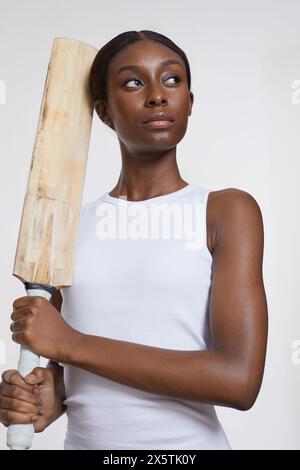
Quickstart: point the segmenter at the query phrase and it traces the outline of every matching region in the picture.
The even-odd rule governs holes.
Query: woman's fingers
[[[0,409],[0,421],[6,426],[10,425],[11,424],[25,424],[34,423],[33,418],[37,421],[39,417],[38,416],[38,415],[29,414],[17,412],[10,410],[4,409]]]
[[[33,390],[33,386],[27,383],[17,370],[11,369],[13,370],[7,370],[3,372],[2,377],[3,383],[5,383],[11,385],[16,385],[20,386],[31,393]]]
[[[2,409],[11,410],[20,413],[30,414],[34,415],[38,415],[40,411],[41,410],[39,405],[30,403],[26,401],[21,400],[14,398],[10,398],[2,395],[0,398],[0,408]]]
[[[23,319],[21,319],[14,321],[10,326],[10,330],[14,332],[19,331],[21,331],[23,329],[24,323]]]
[[[32,393],[19,386],[15,385],[9,385],[5,383],[2,384],[1,394],[3,397],[7,397],[20,400],[26,402],[30,403],[34,405],[38,405],[40,400],[39,395],[39,393],[35,392],[36,393]]]

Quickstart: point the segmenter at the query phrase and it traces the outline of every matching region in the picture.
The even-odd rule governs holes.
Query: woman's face
[[[160,151],[169,149],[177,145],[186,133],[188,116],[191,112],[193,101],[193,95],[188,88],[185,65],[180,56],[172,50],[160,43],[144,41],[138,41],[121,50],[111,61],[107,73],[107,103],[97,104],[96,108],[103,119],[107,119],[112,123],[120,141],[131,151]],[[164,112],[171,116],[174,121],[170,128],[153,128],[144,123],[152,114]],[[164,65],[160,64],[166,61],[177,61]],[[136,66],[130,69],[126,66]]]

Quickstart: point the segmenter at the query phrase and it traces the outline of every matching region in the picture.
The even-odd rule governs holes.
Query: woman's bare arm
[[[51,302],[58,311],[61,312],[62,300],[62,296],[59,289],[57,289],[52,297]]]
[[[261,385],[264,368],[267,343],[268,323],[267,301],[264,286],[262,269],[263,265],[264,233],[262,214],[258,205],[254,198],[247,192],[231,188],[215,192],[211,213],[212,222],[216,228],[213,258],[213,271],[210,304],[210,318],[214,349],[220,352],[227,363],[227,372],[240,396],[241,406],[247,409],[254,403]],[[230,381],[224,381],[224,395],[231,394],[231,386]]]
[[[52,360],[49,360],[47,367],[52,373],[54,378],[56,391],[58,392],[64,401],[65,398],[65,391],[63,375],[63,367],[61,366],[56,362]],[[54,306],[59,312],[61,311],[62,301],[62,297],[59,289],[57,289],[52,297],[51,302]],[[63,410],[65,411],[66,407],[64,405]]]

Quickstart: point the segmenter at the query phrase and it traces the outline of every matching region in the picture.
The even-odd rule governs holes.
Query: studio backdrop
[[[13,300],[26,294],[23,285],[12,274],[19,225],[47,67],[54,38],[63,37],[78,39],[99,49],[119,33],[131,30],[152,30],[168,36],[186,52],[191,68],[191,90],[194,95],[194,104],[186,135],[177,148],[177,161],[183,180],[216,190],[226,188],[237,188],[249,192],[258,202],[263,216],[265,237],[263,269],[269,316],[269,332],[265,372],[260,392],[254,405],[248,412],[217,406],[218,416],[234,449],[300,449],[299,422],[300,354],[299,247],[300,232],[299,213],[300,38],[299,31],[300,3],[296,0],[208,0],[149,2],[142,0],[136,3],[113,0],[106,2],[95,0],[64,2],[58,0],[38,1],[0,0],[0,200],[2,220],[0,232],[0,293],[1,305],[0,328],[0,372],[17,367],[20,346],[11,340],[10,326]],[[121,166],[120,149],[115,133],[94,114],[83,198],[84,203],[95,199],[115,186]],[[33,449],[62,449],[67,422],[65,415],[34,438]],[[6,428],[0,425],[0,449],[6,450]]]

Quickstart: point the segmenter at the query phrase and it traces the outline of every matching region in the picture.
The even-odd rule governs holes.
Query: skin
[[[0,420],[6,427],[10,424],[25,424],[32,423],[34,427],[34,431],[38,433],[42,431],[65,412],[66,407],[62,404],[65,397],[63,378],[63,369],[56,364],[50,363],[47,368],[37,367],[33,369],[32,373],[25,378],[22,377],[17,370],[8,370],[2,373],[2,381],[0,385]]]
[[[22,297],[14,301],[11,327],[13,340],[17,343],[26,345],[35,352],[54,361],[74,365],[117,382],[150,392],[176,397],[199,400],[203,402],[246,410],[253,406],[261,386],[265,362],[268,326],[267,303],[262,274],[264,232],[262,215],[256,200],[247,192],[232,187],[222,190],[210,192],[207,204],[207,246],[212,255],[213,265],[210,301],[210,321],[213,340],[213,349],[201,351],[174,351],[84,334],[71,328],[60,315],[62,298],[58,290],[52,304],[42,297]],[[188,89],[183,61],[175,52],[158,43],[140,41],[119,52],[112,60],[108,72],[108,89],[107,102],[97,102],[95,107],[102,120],[115,130],[120,144],[122,167],[118,182],[109,195],[116,197],[124,196],[133,201],[143,200],[177,191],[188,184],[180,176],[176,160],[176,147],[185,134],[194,99],[193,95]],[[175,124],[170,129],[148,129],[140,123],[152,112],[166,111],[175,118]],[[4,394],[11,397],[11,389],[0,383],[0,417],[15,420],[20,417],[6,410],[7,402],[3,401]],[[60,365],[50,362],[51,373],[57,377],[58,388],[62,390],[63,379]],[[140,72],[124,71],[117,76],[118,68],[130,64],[138,64],[141,68]],[[181,64],[160,68],[160,61],[177,59]],[[170,78],[173,73],[181,79],[180,83]],[[124,80],[134,78],[139,81],[132,81],[124,87]],[[16,402],[12,401],[9,407],[16,410]],[[57,416],[61,415],[62,408],[58,407]],[[16,381],[17,371],[12,376]]]
[[[96,102],[95,107],[102,120],[112,124],[119,140],[122,162],[122,168],[117,185],[110,193],[111,196],[126,196],[128,200],[138,201],[165,194],[175,191],[184,187],[187,183],[181,178],[176,160],[177,145],[185,135],[194,100],[193,95],[188,89],[185,66],[180,56],[162,44],[140,41],[122,50],[111,60],[108,71],[107,102]],[[142,123],[150,114],[163,111],[168,112],[175,120],[175,125],[168,129],[159,130],[146,128]],[[131,64],[142,66],[139,73],[129,70],[118,73],[119,68]],[[159,67],[161,62],[169,59],[178,61],[180,65],[174,64],[165,67]],[[124,82],[132,78],[140,81],[132,80],[125,85]],[[174,74],[179,78],[170,78]]]

